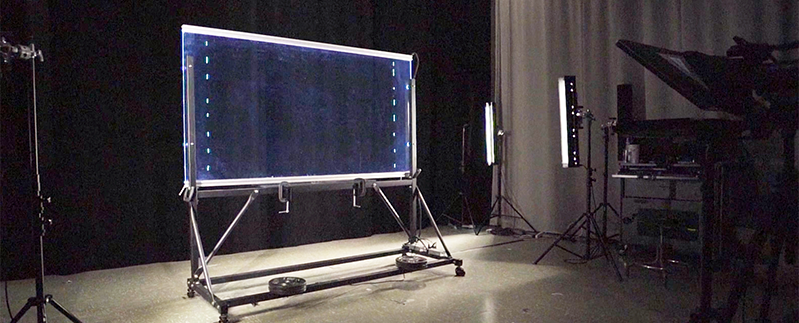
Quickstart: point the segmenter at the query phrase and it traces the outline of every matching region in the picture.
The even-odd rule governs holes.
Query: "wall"
[[[752,42],[780,43],[799,39],[799,31],[796,25],[799,8],[796,1],[548,1],[518,1],[496,0],[494,6],[496,24],[494,28],[494,63],[497,67],[494,85],[499,91],[503,126],[507,134],[503,192],[539,230],[559,232],[585,211],[585,171],[580,169],[562,169],[560,163],[560,152],[557,78],[564,75],[577,75],[579,103],[591,110],[597,119],[592,130],[593,167],[599,169],[597,184],[601,184],[602,148],[600,125],[616,115],[616,84],[632,83],[635,101],[645,108],[647,119],[725,117],[717,113],[701,111],[616,47],[615,41],[625,39],[679,51],[692,50],[722,56],[733,43],[732,36],[740,36]],[[617,205],[618,182],[610,180],[610,201]],[[587,128],[581,132],[581,153],[586,153]],[[594,196],[601,198],[602,186],[594,185]],[[517,221],[505,224],[525,229],[524,223]],[[611,157],[610,173],[615,172],[617,168]],[[611,139],[610,151],[615,152],[616,146]]]

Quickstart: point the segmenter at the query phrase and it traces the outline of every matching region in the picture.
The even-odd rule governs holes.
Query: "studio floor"
[[[470,230],[442,227],[446,243],[456,258],[463,259],[466,276],[456,278],[454,265],[449,265],[382,279],[231,308],[230,322],[593,322],[687,322],[692,310],[697,307],[700,293],[697,270],[675,269],[666,286],[658,273],[633,268],[629,278],[619,282],[609,263],[603,257],[581,265],[565,262],[571,255],[556,248],[537,265],[532,262],[554,241],[554,237],[504,236],[482,232],[478,237]],[[220,313],[201,297],[187,298],[186,282],[190,269],[188,260],[80,273],[72,276],[45,276],[45,291],[84,322],[217,322]],[[402,232],[294,247],[218,256],[208,269],[212,276],[397,248],[406,240]],[[771,322],[794,322],[799,300],[797,293],[799,266],[782,265],[778,274],[779,290],[772,302]],[[297,273],[311,283],[317,280],[339,277],[392,267],[395,256],[351,264],[333,266]],[[765,269],[758,267],[756,277],[744,303],[746,317],[736,316],[734,322],[752,322],[758,313]],[[34,280],[7,282],[12,311],[16,313],[34,293]],[[263,291],[269,277],[215,286],[219,295],[236,295]],[[717,304],[727,297],[729,277],[719,273],[716,291]],[[47,306],[48,322],[69,322],[59,312]],[[36,322],[36,311],[31,309],[21,322]],[[436,242],[433,231],[425,229],[422,236]],[[580,249],[582,244],[565,242],[564,246]],[[4,308],[0,322],[11,321]]]

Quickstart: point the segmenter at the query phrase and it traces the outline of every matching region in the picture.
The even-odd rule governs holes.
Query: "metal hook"
[[[290,211],[290,190],[288,187],[288,182],[284,182],[279,183],[278,192],[278,198],[280,202],[285,203],[285,210],[280,211],[277,213],[284,214],[289,213]],[[284,195],[284,189],[286,193]]]
[[[363,179],[359,179],[354,180],[357,181],[353,184],[352,195],[352,207],[355,208],[361,208],[361,205],[358,204],[357,197],[360,197],[365,196],[366,192],[366,181]]]

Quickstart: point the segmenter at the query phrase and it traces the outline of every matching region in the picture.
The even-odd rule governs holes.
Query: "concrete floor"
[[[531,264],[554,239],[494,235],[483,232],[477,237],[472,231],[444,227],[445,241],[455,257],[463,259],[466,277],[455,277],[453,265],[435,268],[379,280],[262,302],[255,306],[250,305],[230,308],[231,322],[596,322],[687,322],[691,312],[698,304],[697,270],[675,270],[666,287],[658,274],[634,268],[630,277],[623,282],[618,282],[611,267],[603,257],[584,264],[571,264],[563,261],[571,256],[556,248],[537,265]],[[216,322],[219,315],[215,308],[200,297],[187,298],[185,281],[189,273],[189,261],[183,261],[88,272],[66,276],[46,276],[44,290],[84,322]],[[212,276],[397,248],[405,241],[402,232],[288,248],[220,256],[213,261],[209,270]],[[794,322],[797,305],[798,267],[783,265],[779,273],[780,289],[772,303],[772,322]],[[395,256],[351,264],[340,265],[296,273],[311,282],[393,267]],[[264,291],[269,277],[215,286],[219,295],[228,296]],[[12,311],[16,312],[34,292],[34,280],[7,282]],[[746,296],[746,321],[752,321],[758,311],[764,276],[759,267],[755,285]],[[727,294],[725,274],[719,274],[717,299],[721,302]],[[48,322],[69,322],[53,308],[47,306]],[[32,309],[21,322],[36,322],[36,313]],[[434,241],[432,231],[426,229],[422,236]],[[6,312],[0,322],[10,322]],[[740,314],[733,322],[742,322]]]

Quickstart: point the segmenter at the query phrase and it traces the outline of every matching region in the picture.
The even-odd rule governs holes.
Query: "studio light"
[[[495,139],[494,137],[496,134],[493,103],[486,103],[485,108],[485,136],[486,158],[487,164],[490,166],[496,163],[495,146]]]
[[[559,104],[561,128],[561,138],[562,166],[565,168],[577,167],[580,165],[579,154],[578,130],[580,126],[580,118],[578,109],[576,85],[576,76],[565,76],[559,79]]]

